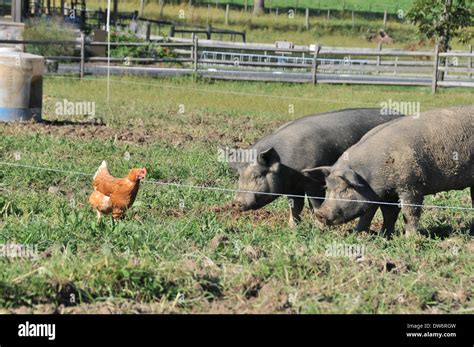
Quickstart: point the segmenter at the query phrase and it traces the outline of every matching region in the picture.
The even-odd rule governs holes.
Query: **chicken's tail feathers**
[[[110,174],[108,170],[107,163],[104,159],[96,172],[93,177],[93,180],[95,180],[98,175],[101,174],[105,174],[110,175]]]

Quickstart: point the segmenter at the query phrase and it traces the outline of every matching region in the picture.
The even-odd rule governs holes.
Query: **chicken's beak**
[[[145,178],[147,174],[147,172],[146,168],[144,168],[139,171],[138,179],[141,180]]]

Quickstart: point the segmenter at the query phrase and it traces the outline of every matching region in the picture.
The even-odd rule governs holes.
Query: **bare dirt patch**
[[[219,123],[210,125],[203,123],[195,124],[191,123],[179,124],[171,124],[165,120],[161,120],[148,124],[138,121],[132,123],[113,126],[104,123],[100,120],[94,119],[85,121],[74,121],[44,120],[40,122],[0,123],[0,133],[13,135],[20,134],[35,134],[72,139],[110,141],[121,143],[139,145],[163,142],[170,143],[175,146],[180,146],[192,142],[198,142],[247,147],[251,145],[250,141],[237,134],[249,126],[244,122],[235,126],[232,134],[227,127],[220,129]]]

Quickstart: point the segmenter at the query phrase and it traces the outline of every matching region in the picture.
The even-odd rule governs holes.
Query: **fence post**
[[[194,71],[197,72],[198,70],[198,38],[196,34],[193,34],[193,47],[194,57],[193,55],[194,61]]]
[[[317,68],[318,66],[317,61],[319,52],[321,48],[322,47],[318,44],[316,44],[313,58],[312,67],[312,84],[315,85],[317,84]]]
[[[309,29],[309,8],[306,8],[305,19],[305,28],[308,29]]]
[[[209,40],[211,39],[212,31],[212,25],[209,24],[207,27],[206,34],[207,39]]]
[[[248,0],[245,0],[244,5],[244,12],[247,12],[248,4]]]
[[[472,56],[470,56],[468,60],[468,66],[471,70],[473,68],[472,61]],[[473,52],[473,50],[472,45],[469,45],[469,53],[472,54]],[[469,78],[472,78],[472,72],[469,72]]]
[[[379,75],[380,73],[379,66],[380,68],[381,62],[381,55],[378,55],[377,58],[377,73],[375,74]],[[383,43],[379,42],[378,47],[378,51],[381,52],[382,48],[382,44]]]
[[[225,25],[228,25],[229,23],[229,9],[230,5],[228,4],[226,4],[225,20]]]
[[[328,9],[327,14],[327,19],[329,22],[330,16],[330,9]]]
[[[433,94],[436,93],[438,76],[438,72],[439,54],[439,46],[440,45],[436,44],[434,53],[433,54],[434,61],[433,62],[433,68],[432,87],[432,92]]]
[[[449,57],[446,57],[445,60],[445,68],[443,76],[443,80],[448,76],[448,72],[447,68],[449,67]]]
[[[143,17],[144,8],[145,0],[140,0],[140,11],[139,13],[140,17]]]
[[[387,10],[384,11],[383,23],[383,27],[384,31],[386,29],[387,19]]]
[[[355,27],[355,14],[353,9],[352,11],[352,28],[354,31]]]
[[[150,22],[146,22],[146,41],[150,41],[151,33],[151,24]]]
[[[85,35],[82,31],[81,33],[80,38],[80,53],[81,57],[80,64],[80,77],[81,79],[84,77],[84,73],[85,55]]]
[[[164,6],[164,0],[160,0],[159,3],[160,18],[164,17],[163,16]]]

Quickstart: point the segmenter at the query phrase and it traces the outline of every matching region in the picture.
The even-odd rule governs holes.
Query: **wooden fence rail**
[[[159,41],[139,42],[89,42],[82,34],[79,40],[59,41],[13,40],[0,40],[0,44],[55,45],[74,45],[80,56],[65,56],[45,57],[52,60],[79,62],[79,75],[84,77],[87,62],[101,62],[149,64],[162,63],[189,64],[193,72],[211,74],[205,67],[224,67],[228,77],[221,71],[216,72],[216,78],[229,78],[259,80],[275,80],[274,72],[279,74],[278,81],[296,81],[318,83],[341,83],[431,86],[433,93],[440,87],[474,87],[474,71],[472,46],[466,51],[439,52],[438,47],[431,51],[407,51],[395,49],[384,49],[380,46],[376,48],[349,48],[321,46],[317,44],[309,46],[279,47],[275,44],[235,43],[207,40],[200,40],[195,33],[192,39],[163,38]],[[86,47],[108,46],[115,47],[123,46],[132,47],[148,46],[167,47],[175,53],[174,57],[151,58],[147,57],[136,58],[126,57],[87,57]]]

